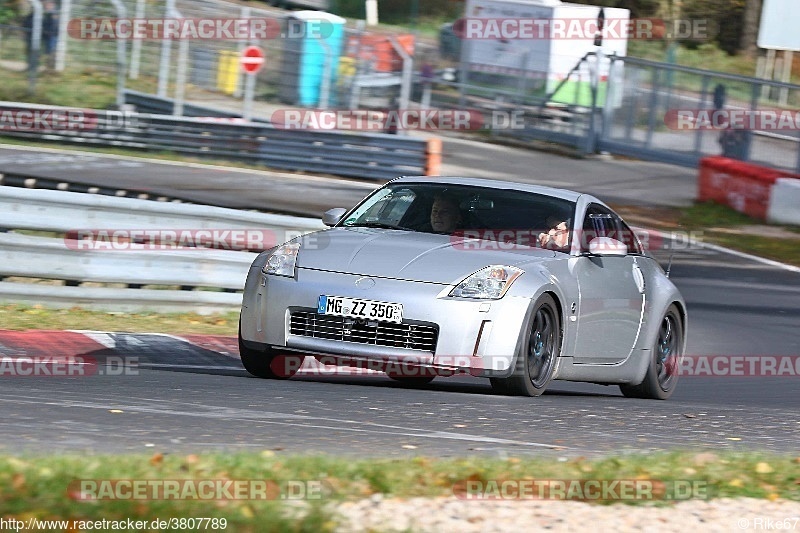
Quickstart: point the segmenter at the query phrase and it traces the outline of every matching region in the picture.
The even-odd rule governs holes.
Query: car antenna
[[[668,264],[665,273],[666,277],[669,278],[671,269],[672,262],[674,255],[674,253],[671,253],[669,259]]]

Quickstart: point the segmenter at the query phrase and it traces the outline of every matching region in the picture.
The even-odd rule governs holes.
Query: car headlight
[[[476,272],[466,278],[455,286],[448,296],[481,299],[499,299],[504,295],[511,285],[525,270],[514,267],[499,265],[492,265]]]
[[[300,247],[300,243],[287,243],[278,247],[268,258],[266,263],[262,269],[262,273],[290,277],[294,277],[295,273],[295,268],[297,257]]]

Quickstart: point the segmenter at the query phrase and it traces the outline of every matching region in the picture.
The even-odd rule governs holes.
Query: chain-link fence
[[[611,79],[611,91],[621,102],[621,106],[607,106],[602,132],[598,140],[598,149],[635,156],[647,156],[668,162],[695,164],[702,156],[721,155],[800,173],[800,86],[630,58],[617,59],[613,62],[624,63],[624,75]]]
[[[570,145],[582,152],[604,151],[692,166],[704,155],[724,155],[787,170],[800,170],[800,120],[770,125],[769,114],[785,118],[800,107],[799,86],[637,59],[588,53],[567,74],[554,77],[547,69],[533,68],[539,60],[503,47],[493,65],[471,65],[459,56],[467,44],[444,27],[438,41],[398,30],[374,30],[343,19],[340,30],[322,39],[307,32],[291,37],[288,25],[301,15],[263,5],[243,5],[217,0],[63,0],[50,15],[57,15],[57,35],[43,41],[42,49],[49,66],[58,71],[100,70],[120,75],[120,86],[147,79],[157,96],[235,111],[241,109],[247,76],[241,72],[240,57],[245,46],[256,44],[265,52],[265,62],[255,78],[255,99],[276,109],[292,106],[341,109],[401,109],[410,107],[479,110],[492,134],[523,140],[536,139]],[[75,29],[83,20],[126,18],[135,19],[263,19],[271,21],[274,31],[269,38],[116,39],[75,37]],[[0,27],[0,68],[26,70],[32,25],[21,20],[17,25]],[[721,127],[717,117],[735,118],[743,113],[748,123]],[[261,105],[260,118],[269,119],[269,106]],[[512,112],[518,119],[512,124],[508,119]]]
[[[16,25],[8,24],[6,25],[0,25],[0,66],[5,70],[23,72],[28,69],[28,61],[30,37],[30,30],[21,25]]]

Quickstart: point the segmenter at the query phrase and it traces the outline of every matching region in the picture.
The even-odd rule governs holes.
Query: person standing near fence
[[[55,60],[55,52],[58,40],[59,22],[59,18],[56,3],[49,1],[44,4],[45,8],[45,12],[43,16],[42,27],[42,44],[44,52],[47,56],[47,66],[53,69]]]
[[[744,130],[733,128],[730,124],[729,126],[721,131],[718,141],[721,146],[723,156],[740,160],[746,160],[747,156],[747,134]],[[714,107],[715,111],[721,111],[725,108],[726,90],[724,84],[717,84],[714,90],[713,97]]]
[[[53,1],[47,1],[44,5],[44,12],[42,17],[41,38],[39,53],[47,56],[48,66],[52,68],[54,64],[56,47],[58,38],[59,22],[57,7]],[[29,67],[31,66],[32,57],[31,56],[33,36],[33,18],[34,14],[32,10],[24,19],[23,26],[27,32],[26,41],[26,56]]]

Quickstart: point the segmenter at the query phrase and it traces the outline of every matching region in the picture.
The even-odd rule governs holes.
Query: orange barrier
[[[789,177],[800,178],[800,176],[778,170],[719,156],[703,158],[700,162],[698,185],[698,201],[712,201],[725,205],[754,218],[765,220],[769,207],[772,188],[778,178],[784,178]]]
[[[374,70],[378,72],[390,72],[402,70],[403,60],[391,44],[388,36],[371,34],[360,36],[360,47],[359,43],[359,37],[354,36],[349,38],[347,46],[348,55],[354,56],[357,49],[359,59],[371,62]],[[414,34],[401,34],[395,36],[400,46],[410,55],[414,56]]]
[[[425,175],[428,176],[436,176],[440,175],[440,171],[442,156],[442,141],[438,138],[431,138],[427,140],[426,152]]]

